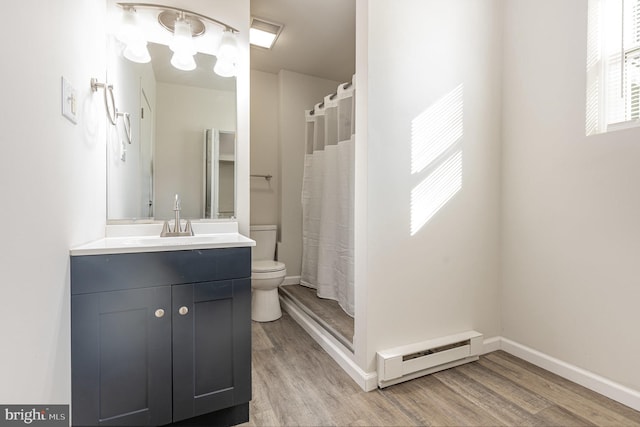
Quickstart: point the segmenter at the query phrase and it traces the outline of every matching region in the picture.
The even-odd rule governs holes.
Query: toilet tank
[[[274,260],[275,256],[276,245],[277,225],[252,225],[250,228],[250,238],[256,241],[256,245],[252,250],[252,260]]]

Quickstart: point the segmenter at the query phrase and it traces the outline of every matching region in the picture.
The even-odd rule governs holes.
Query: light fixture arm
[[[185,13],[196,17],[215,24],[224,27],[224,29],[233,33],[239,33],[239,30],[225,23],[218,20],[202,14],[184,9],[171,6],[162,5],[158,4],[146,3],[117,3],[118,6],[124,9],[131,8],[147,8],[163,10],[169,10],[174,11],[180,13]]]

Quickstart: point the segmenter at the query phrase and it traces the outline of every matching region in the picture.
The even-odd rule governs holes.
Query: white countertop
[[[143,224],[131,226],[107,225],[106,237],[81,245],[71,248],[69,253],[73,256],[132,253],[203,249],[207,249],[255,246],[255,241],[237,232],[237,223],[223,223],[217,227],[215,223],[201,224],[193,223],[194,236],[167,237],[158,237],[162,228],[162,224]]]

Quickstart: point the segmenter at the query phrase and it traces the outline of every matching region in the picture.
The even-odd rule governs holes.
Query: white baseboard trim
[[[636,410],[640,410],[640,391],[634,390],[625,386],[591,372],[565,362],[503,337],[499,337],[502,350],[560,376],[632,408]]]
[[[501,348],[502,337],[498,336],[497,337],[487,338],[489,339],[484,339],[483,344],[483,346],[481,350],[481,355],[493,352],[494,351],[500,350]]]
[[[301,276],[286,276],[281,286],[291,285],[295,285],[300,284]]]
[[[282,306],[289,314],[338,364],[364,391],[370,391],[377,388],[377,372],[369,373],[362,370],[352,359],[351,352],[321,327],[305,313],[288,300],[281,297],[280,300]]]

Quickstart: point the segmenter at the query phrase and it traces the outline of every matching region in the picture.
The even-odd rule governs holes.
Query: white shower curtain
[[[339,86],[336,94],[329,95],[311,111],[306,111],[307,131],[302,196],[303,226],[303,244],[301,284],[316,289],[319,297],[336,300],[347,314],[354,316],[353,245],[354,162],[354,88],[351,82]]]

